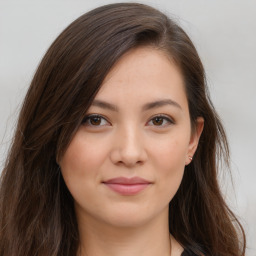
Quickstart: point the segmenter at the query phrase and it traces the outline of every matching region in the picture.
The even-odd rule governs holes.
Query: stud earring
[[[191,156],[187,157],[190,158],[188,159],[192,161],[193,158]]]

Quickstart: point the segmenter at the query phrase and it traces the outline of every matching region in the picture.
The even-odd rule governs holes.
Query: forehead
[[[162,51],[151,47],[140,47],[129,51],[121,57],[117,63],[113,67],[104,80],[101,88],[99,92],[96,96],[97,99],[108,100],[122,103],[130,99],[130,103],[134,102],[138,103],[144,101],[148,101],[170,97],[181,103],[186,104],[187,102],[184,85],[183,78],[178,66]]]

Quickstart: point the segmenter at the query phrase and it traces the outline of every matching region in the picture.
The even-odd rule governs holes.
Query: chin
[[[128,205],[123,205],[117,208],[111,209],[111,211],[105,211],[105,215],[103,216],[104,220],[105,223],[118,228],[134,228],[139,227],[146,224],[150,222],[155,218],[156,218],[161,215],[162,211],[164,215],[166,212],[168,216],[168,210],[169,206],[163,209],[158,211],[154,208],[150,209],[150,207],[146,207],[143,209],[140,207],[138,207],[127,204]]]
[[[148,221],[149,223],[150,218],[148,217],[141,216],[137,214],[136,216],[132,216],[128,214],[124,214],[122,215],[120,217],[120,215],[109,218],[105,221],[108,222],[105,224],[108,224],[114,227],[119,228],[136,228],[145,225]]]

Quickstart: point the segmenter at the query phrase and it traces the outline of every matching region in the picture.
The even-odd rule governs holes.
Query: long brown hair
[[[172,235],[186,248],[197,255],[245,255],[245,238],[243,228],[223,199],[217,180],[218,162],[221,158],[228,164],[229,157],[227,140],[221,123],[209,99],[207,91],[204,70],[197,52],[190,39],[180,27],[164,14],[146,5],[133,3],[120,3],[102,6],[83,15],[66,28],[53,43],[42,60],[33,78],[22,107],[15,134],[2,175],[0,189],[0,256],[53,256],[76,255],[79,243],[79,236],[72,198],[64,182],[57,162],[62,156],[81,123],[88,108],[101,86],[102,82],[111,68],[124,53],[135,47],[149,45],[163,51],[174,60],[180,68],[184,78],[192,126],[199,115],[204,118],[205,124],[198,148],[192,163],[185,167],[185,173],[180,188],[170,204],[169,224]]]

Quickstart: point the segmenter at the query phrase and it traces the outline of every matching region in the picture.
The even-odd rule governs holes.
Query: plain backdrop
[[[163,0],[147,1],[138,1],[151,5],[163,11],[179,23],[189,35],[197,48],[205,67],[212,100],[225,126],[230,144],[231,153],[233,185],[228,175],[220,176],[220,180],[226,199],[231,207],[238,215],[245,228],[248,241],[247,256],[256,256],[256,169],[254,163],[256,159],[256,95],[256,1],[250,0],[237,1],[233,0]],[[53,0],[49,1],[0,0],[0,150],[0,171],[1,169],[11,140],[21,103],[26,92],[32,77],[40,60],[52,42],[63,29],[72,21],[85,12],[100,5],[116,2],[107,0],[93,1],[64,0],[60,1]]]

